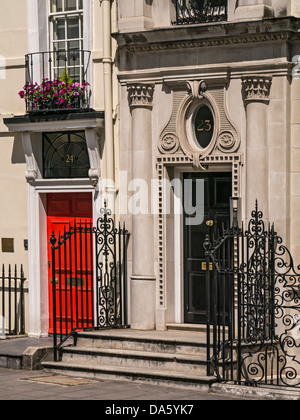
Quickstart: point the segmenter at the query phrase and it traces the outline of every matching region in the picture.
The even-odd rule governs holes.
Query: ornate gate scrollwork
[[[122,284],[119,280],[122,273],[122,269],[124,262],[124,256],[122,256],[122,239],[123,235],[127,235],[127,231],[119,226],[119,230],[115,228],[115,224],[110,210],[106,206],[100,210],[101,217],[98,219],[96,228],[94,228],[96,244],[96,271],[97,293],[97,306],[98,310],[97,319],[97,327],[114,327],[122,324],[122,303],[119,297],[124,292],[121,290]]]
[[[214,302],[208,313],[209,325],[213,323],[213,352],[209,359],[219,379],[252,385],[265,384],[284,386],[300,387],[300,266],[296,267],[291,254],[272,226],[267,229],[263,220],[263,214],[257,207],[252,213],[252,217],[246,229],[227,229],[219,239],[212,244],[208,237],[205,244],[207,260],[213,262],[214,270],[206,273],[210,283],[209,293],[213,296]]]
[[[60,349],[67,338],[75,335],[76,331],[94,328],[122,328],[127,326],[127,250],[129,234],[124,225],[116,228],[112,213],[106,206],[100,210],[101,217],[99,218],[95,227],[90,223],[80,221],[76,222],[62,235],[55,236],[54,231],[50,239],[52,256],[51,260],[52,268],[52,278],[57,279],[52,284],[53,299],[52,306],[54,323],[53,321],[54,361],[58,359]]]

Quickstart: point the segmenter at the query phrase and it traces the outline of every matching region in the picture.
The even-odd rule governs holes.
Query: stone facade
[[[98,1],[83,0],[84,44],[91,52],[92,108],[96,111],[83,118],[42,118],[34,120],[26,116],[25,106],[17,94],[24,84],[25,54],[43,51],[49,47],[49,9],[45,0],[28,0],[21,5],[15,0],[3,0],[1,17],[0,84],[2,93],[0,102],[1,164],[2,168],[0,222],[1,238],[15,238],[15,254],[11,255],[0,251],[1,263],[22,262],[29,281],[28,331],[31,336],[47,336],[49,327],[47,229],[46,198],[50,192],[68,193],[88,191],[93,196],[93,217],[96,222],[105,197],[117,220],[126,221],[126,227],[131,234],[128,252],[129,321],[132,328],[164,330],[168,323],[185,323],[185,277],[186,253],[182,181],[186,173],[200,179],[206,174],[230,174],[232,181],[231,196],[239,199],[239,220],[248,221],[257,199],[266,220],[272,223],[292,253],[296,264],[300,264],[300,128],[299,110],[300,96],[300,42],[299,29],[300,9],[298,0],[228,0],[227,7],[219,10],[219,19],[214,16],[201,23],[185,22],[186,15],[176,16],[176,5],[190,5],[183,0],[140,0]],[[42,132],[84,130],[88,149],[89,171],[85,180],[62,179],[45,180],[42,171]],[[203,147],[198,139],[198,133],[206,133],[207,144]],[[197,116],[202,112],[209,116],[198,121]],[[24,247],[24,238],[29,240],[28,252]],[[21,13],[15,15],[16,6]]]
[[[228,21],[185,25],[176,25],[176,1],[152,1],[134,0],[129,8],[127,0],[119,0],[118,31],[113,36],[118,44],[118,75],[120,86],[120,171],[129,177],[121,186],[120,195],[137,176],[149,181],[154,179],[158,180],[158,189],[149,193],[152,200],[157,201],[157,211],[150,214],[127,214],[124,218],[133,234],[130,251],[132,260],[131,293],[131,322],[135,327],[165,329],[167,323],[184,323],[183,274],[184,256],[182,230],[182,215],[178,216],[176,210],[182,204],[175,193],[171,192],[169,212],[163,211],[167,194],[162,181],[180,179],[182,172],[232,172],[232,196],[240,198],[240,220],[248,221],[257,199],[266,220],[275,224],[276,229],[292,252],[296,263],[300,263],[299,196],[299,145],[298,136],[299,92],[298,55],[300,50],[299,23],[300,10],[297,1],[257,0],[228,0]],[[208,147],[202,149],[195,141],[192,127],[197,109],[205,104],[211,111],[215,125],[214,132]]]

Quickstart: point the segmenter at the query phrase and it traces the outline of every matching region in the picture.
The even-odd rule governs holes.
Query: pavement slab
[[[88,400],[111,401],[188,401],[215,400],[246,400],[246,397],[237,397],[230,395],[219,395],[213,393],[159,386],[148,384],[141,384],[133,382],[111,381],[93,381],[80,378],[63,378],[61,375],[56,379],[55,375],[51,378],[49,373],[43,372],[29,371],[6,369],[0,369],[0,400]]]

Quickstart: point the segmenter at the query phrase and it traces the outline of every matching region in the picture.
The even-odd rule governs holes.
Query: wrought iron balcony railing
[[[181,25],[194,24],[226,21],[228,16],[228,0],[176,0],[176,20],[172,25]]]
[[[26,109],[27,113],[69,111],[67,112],[85,110],[90,108],[91,89],[89,81],[91,60],[91,52],[85,50],[71,49],[69,50],[62,50],[33,53],[26,55],[26,83],[23,90],[18,95],[26,101]]]

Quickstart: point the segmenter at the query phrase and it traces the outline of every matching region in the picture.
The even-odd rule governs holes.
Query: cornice
[[[251,34],[234,36],[226,36],[213,38],[199,39],[164,42],[159,42],[131,45],[124,45],[120,48],[125,48],[128,53],[132,54],[136,54],[148,52],[153,52],[173,50],[203,48],[225,46],[230,46],[243,44],[264,43],[264,42],[281,41],[285,42],[295,40],[300,40],[300,34],[294,34],[291,32],[279,32],[277,33]]]
[[[226,85],[230,79],[239,79],[250,76],[270,76],[275,77],[290,76],[293,67],[292,63],[285,61],[279,61],[275,59],[256,62],[228,63],[225,65],[212,65],[208,68],[207,66],[187,67],[173,70],[168,68],[147,69],[136,71],[122,71],[117,75],[121,86],[126,87],[130,84],[139,83],[148,83],[163,84],[172,88],[181,88],[186,86],[186,80],[208,80],[211,86]]]
[[[259,21],[243,22],[227,22],[220,24],[187,25],[153,29],[140,32],[120,32],[112,35],[117,40],[119,49],[135,55],[141,53],[156,52],[183,49],[189,49],[247,44],[273,42],[277,42],[300,41],[300,35],[299,30],[300,24],[300,20],[295,18],[282,18],[276,19],[272,18]]]

